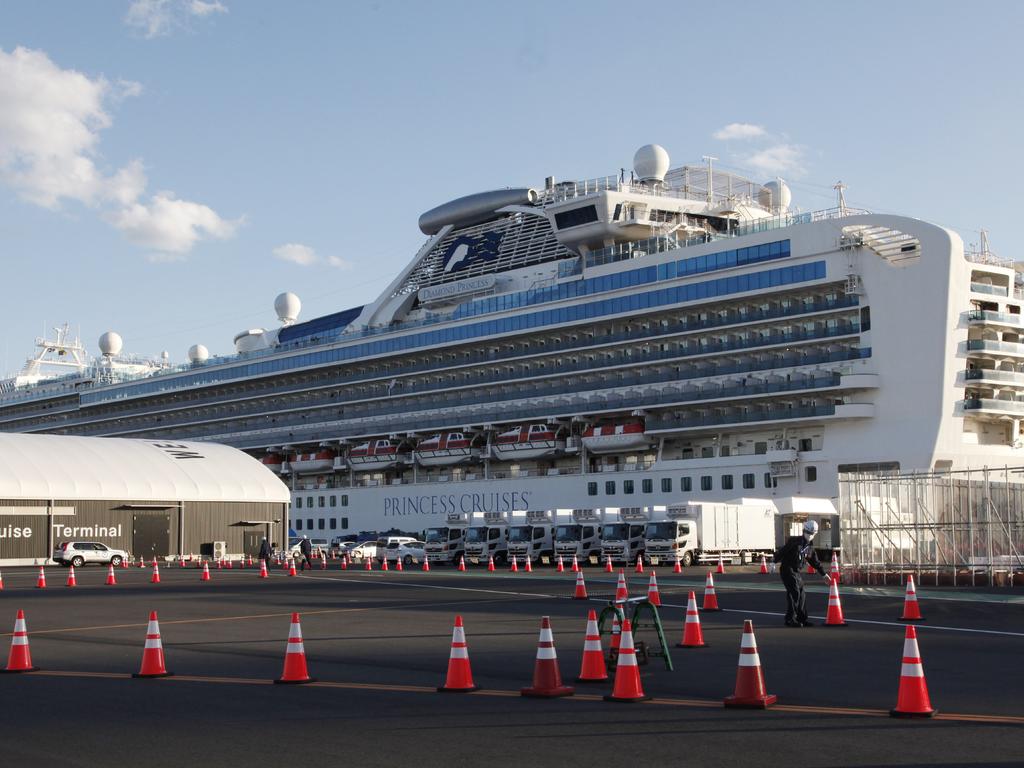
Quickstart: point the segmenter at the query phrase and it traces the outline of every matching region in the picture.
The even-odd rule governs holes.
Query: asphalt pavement
[[[498,760],[525,766],[796,764],[806,766],[1021,765],[1024,760],[1024,664],[1024,594],[1019,590],[918,590],[925,621],[916,624],[931,703],[942,713],[933,720],[895,720],[887,715],[897,700],[904,631],[901,589],[841,589],[847,627],[787,628],[781,621],[786,598],[777,578],[745,570],[715,577],[721,612],[701,614],[706,649],[679,649],[688,590],[703,593],[704,572],[658,568],[663,620],[675,671],[656,658],[639,669],[648,703],[620,704],[602,701],[612,684],[577,685],[575,697],[551,700],[523,699],[518,690],[531,684],[541,616],[550,615],[562,677],[569,685],[579,673],[588,608],[601,609],[614,591],[615,575],[586,568],[589,602],[572,600],[574,575],[543,568],[533,573],[341,570],[334,564],[293,578],[278,569],[261,581],[254,570],[215,570],[206,584],[195,569],[162,568],[160,585],[149,584],[150,569],[117,570],[118,586],[103,586],[105,568],[78,569],[78,587],[66,588],[64,568],[47,567],[48,589],[35,589],[36,569],[4,569],[0,606],[0,643],[9,643],[16,611],[25,610],[36,673],[0,675],[0,754],[6,764],[48,760],[71,766],[95,766],[131,760],[150,766],[286,758],[326,759],[326,764],[478,766]],[[779,704],[766,711],[725,710],[721,699],[733,692],[743,619],[752,619],[768,692],[778,695]],[[474,680],[482,689],[474,694],[438,694],[448,662],[454,615],[463,616]],[[300,612],[309,671],[319,682],[296,687],[271,684],[281,674],[291,612]],[[170,678],[132,680],[140,665],[149,611],[157,610]],[[824,581],[808,576],[810,613],[823,620],[828,596]],[[648,576],[628,572],[631,595],[646,594]],[[657,643],[652,631],[641,630],[637,639]]]

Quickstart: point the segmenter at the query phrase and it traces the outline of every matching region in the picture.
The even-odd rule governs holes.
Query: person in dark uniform
[[[803,535],[790,537],[776,554],[776,562],[780,564],[781,579],[787,590],[787,606],[785,626],[800,627],[812,626],[813,622],[809,621],[806,610],[803,577],[806,561],[830,583],[831,579],[822,565],[813,547],[813,539],[819,529],[816,521],[809,520],[803,525]]]
[[[258,557],[267,563],[268,569],[273,556],[273,550],[271,545],[267,538],[264,537],[260,546]]]
[[[312,545],[307,536],[304,535],[299,545],[300,551],[303,559],[301,567],[302,571],[306,570],[307,566],[312,570],[313,568],[311,557],[312,551]]]

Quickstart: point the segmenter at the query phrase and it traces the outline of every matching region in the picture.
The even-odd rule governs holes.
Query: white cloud
[[[138,245],[171,254],[181,254],[189,252],[197,241],[204,238],[223,239],[230,238],[241,224],[243,219],[231,221],[222,218],[208,206],[175,198],[172,192],[160,192],[153,196],[148,204],[136,202],[108,216],[111,223],[125,234],[128,240]]]
[[[219,1],[207,2],[203,0],[134,0],[129,7],[124,18],[124,23],[147,39],[170,35],[176,30],[188,28],[190,20],[194,18],[205,18],[217,14],[228,14],[228,8]]]
[[[746,123],[730,123],[719,129],[712,134],[712,137],[717,140],[727,141],[732,140],[747,140],[761,137],[765,135],[765,130],[762,126]]]
[[[303,266],[326,265],[334,268],[347,269],[351,267],[350,263],[339,257],[331,255],[327,256],[318,255],[313,248],[302,244],[294,243],[288,243],[273,249],[272,253],[278,259]]]
[[[9,54],[0,48],[0,182],[7,184],[23,199],[46,208],[57,209],[65,202],[77,202],[96,209],[131,241],[166,253],[184,254],[200,239],[230,237],[241,221],[226,221],[206,205],[177,199],[172,193],[158,193],[147,203],[139,202],[146,190],[148,181],[142,160],[134,159],[118,170],[105,170],[100,166],[98,148],[102,132],[113,123],[106,104],[141,95],[142,85],[122,79],[112,86],[104,77],[92,78],[75,70],[59,68],[44,52],[18,48]]]
[[[804,153],[802,148],[794,144],[780,143],[756,151],[742,158],[742,164],[761,172],[766,175],[780,175],[799,176],[804,173],[803,162]]]

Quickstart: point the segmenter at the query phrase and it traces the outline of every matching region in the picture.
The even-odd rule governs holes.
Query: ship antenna
[[[983,263],[989,263],[990,251],[988,236],[988,231],[985,229],[980,229],[980,252],[985,260]]]
[[[846,216],[846,204],[844,192],[847,187],[840,179],[832,188],[837,191],[837,206],[840,218]]]
[[[702,159],[707,162],[708,169],[707,172],[707,187],[706,200],[708,204],[713,203],[713,162],[719,158],[712,156],[703,156]]]

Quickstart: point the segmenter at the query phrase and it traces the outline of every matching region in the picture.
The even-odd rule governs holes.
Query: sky
[[[1020,260],[1024,244],[1019,222],[1024,81],[1018,58],[1024,4],[1013,2],[742,2],[489,2],[182,0],[6,0],[0,4],[0,266],[10,313],[0,336],[0,374],[19,369],[38,335],[68,321],[92,352],[104,330],[120,332],[127,352],[184,361],[189,345],[202,342],[214,354],[230,354],[240,329],[276,326],[273,297],[288,289],[302,298],[302,320],[367,303],[383,290],[426,240],[416,226],[420,213],[455,197],[490,189],[617,174],[644,143],[662,144],[676,166],[715,156],[717,166],[764,181],[780,176],[792,186],[795,207],[811,211],[835,205],[833,184],[843,180],[848,205],[918,217],[950,227],[972,244],[984,227],[996,254]]]

